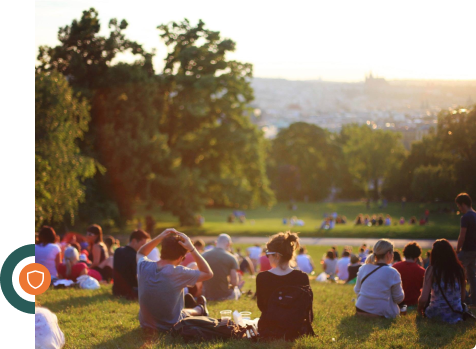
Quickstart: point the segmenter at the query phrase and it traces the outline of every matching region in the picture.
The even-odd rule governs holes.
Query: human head
[[[197,251],[201,253],[202,252],[204,251],[205,246],[205,242],[203,240],[199,239],[198,239],[194,241],[194,246],[197,250]]]
[[[270,264],[274,267],[278,266],[283,269],[287,268],[290,262],[294,255],[294,253],[299,247],[299,239],[296,233],[292,233],[288,231],[289,232],[283,233],[281,232],[272,236],[269,240],[266,246],[268,251],[268,257],[270,261]]]
[[[231,249],[232,242],[231,237],[227,234],[220,234],[217,239],[216,243],[216,247],[221,248],[227,251]]]
[[[415,241],[409,243],[404,247],[403,254],[406,260],[410,259],[417,260],[420,256],[422,252],[420,245],[416,242]]]
[[[375,264],[380,262],[390,264],[393,259],[393,243],[386,239],[382,239],[377,241],[373,248],[373,252],[370,254],[366,260],[366,264]]]
[[[349,257],[350,256],[350,252],[348,250],[344,250],[343,255],[342,253],[342,257]]]
[[[104,238],[104,242],[106,246],[109,249],[107,250],[111,250],[112,247],[115,243],[115,238],[112,236],[107,236]]]
[[[40,229],[39,234],[39,243],[45,245],[46,245],[50,243],[55,243],[56,239],[56,235],[55,231],[52,227],[48,226],[44,226]]]
[[[399,251],[397,250],[396,249],[393,253],[393,261],[394,263],[402,261],[401,255]]]
[[[307,252],[305,247],[304,246],[299,249],[299,254],[301,255],[302,254],[306,254]]]
[[[103,240],[103,234],[102,229],[99,225],[95,224],[93,224],[87,228],[87,238],[90,245],[104,241]]]
[[[70,243],[70,245],[78,250],[79,253],[81,251],[81,247],[79,243],[77,242],[74,242]]]
[[[70,276],[71,274],[72,267],[79,259],[79,254],[78,250],[74,247],[70,246],[65,249],[64,254],[64,258],[66,266],[66,276]]]
[[[335,252],[333,250],[329,250],[326,255],[327,258],[333,260],[335,257]]]
[[[355,264],[360,262],[361,258],[358,256],[353,254],[352,256],[351,254],[351,264]]]
[[[187,250],[178,242],[181,241],[179,235],[172,234],[163,239],[161,246],[161,259],[166,260],[172,262],[176,262],[177,265],[182,261],[187,252]]]
[[[472,201],[470,196],[466,193],[459,193],[455,199],[456,204],[458,207],[458,208],[463,214],[467,212],[472,206]]]
[[[455,251],[447,239],[439,239],[434,242],[432,249],[430,260],[430,264],[433,269],[433,274],[437,283],[444,282],[444,284],[454,286],[456,281],[461,285],[462,285],[465,279],[465,274],[462,266],[456,255]]]
[[[426,254],[427,258],[430,258],[431,256],[431,250],[427,251]]]
[[[136,250],[136,251],[146,243],[150,238],[150,237],[149,233],[145,232],[146,231],[140,229],[136,229],[131,233],[130,237],[129,246]]]

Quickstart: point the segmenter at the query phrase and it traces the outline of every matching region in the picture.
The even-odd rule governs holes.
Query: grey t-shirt
[[[212,300],[222,300],[227,298],[232,294],[233,290],[229,288],[228,276],[230,275],[231,270],[239,270],[238,262],[235,256],[221,248],[215,248],[204,253],[203,257],[208,263],[214,274],[213,278],[204,282],[204,292],[207,299]]]
[[[191,269],[181,266],[166,265],[160,269],[155,262],[150,260],[146,257],[141,257],[138,262],[137,268],[138,278],[138,290],[140,310],[139,313],[139,320],[141,327],[145,327],[167,331],[176,323],[184,318],[183,310],[184,306],[184,287],[194,285],[197,281],[200,275],[200,271]]]

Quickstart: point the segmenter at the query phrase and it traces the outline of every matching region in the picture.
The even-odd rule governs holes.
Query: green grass
[[[364,203],[357,201],[352,202],[334,203],[297,203],[298,209],[294,211],[287,210],[287,203],[279,203],[271,209],[261,208],[246,210],[247,223],[226,223],[227,216],[234,211],[228,208],[214,209],[206,209],[202,214],[206,221],[202,227],[181,227],[180,229],[190,235],[217,235],[221,233],[244,236],[263,236],[290,229],[301,232],[301,236],[324,237],[354,237],[426,239],[435,239],[440,238],[457,239],[459,232],[459,215],[447,213],[438,213],[438,209],[446,207],[453,208],[455,204],[430,204],[408,203],[404,210],[399,203],[390,203],[387,208],[382,209],[373,204],[368,211]],[[125,234],[137,227],[139,220],[145,227],[145,216],[150,215],[157,221],[155,228],[156,233],[168,227],[178,227],[178,219],[168,212],[164,212],[157,208],[146,210],[143,205],[138,205],[135,219],[129,222]],[[390,214],[393,219],[393,225],[376,227],[354,226],[353,222],[358,213],[369,214]],[[323,213],[332,213],[333,211],[348,217],[348,223],[344,225],[338,225],[332,230],[319,230],[323,219]],[[402,225],[395,224],[403,215],[407,222],[412,215],[420,219],[426,208],[430,209],[430,223],[424,226],[406,224]],[[283,224],[282,218],[295,216],[305,221],[305,226],[292,228]]]
[[[66,348],[168,348],[177,347],[202,348],[312,348],[473,348],[476,343],[476,328],[474,323],[466,322],[451,326],[438,321],[417,317],[415,311],[409,311],[407,316],[403,316],[393,320],[360,318],[354,316],[353,286],[327,283],[323,284],[311,281],[314,294],[313,306],[315,317],[313,325],[317,338],[302,338],[293,343],[287,343],[280,341],[272,343],[253,343],[245,340],[241,341],[216,342],[186,345],[183,341],[168,336],[147,333],[141,329],[137,318],[139,307],[137,302],[118,299],[111,297],[111,285],[105,286],[95,291],[74,289],[66,290],[49,290],[35,299],[57,314],[60,326],[66,337]],[[254,300],[249,297],[242,297],[239,301],[211,302],[209,308],[212,317],[219,317],[219,310],[229,309],[242,311],[247,310],[253,312],[252,317],[259,317],[260,313]],[[309,246],[309,252],[317,263],[328,247],[324,246]],[[243,290],[255,290],[255,279],[248,276]]]

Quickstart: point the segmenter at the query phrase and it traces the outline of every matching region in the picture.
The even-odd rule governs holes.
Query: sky
[[[79,19],[83,10],[93,7],[97,10],[102,24],[100,33],[107,35],[108,31],[107,24],[111,18],[126,19],[129,25],[125,32],[128,38],[144,45],[146,49],[156,48],[155,69],[160,72],[167,50],[159,35],[158,25],[188,18],[193,25],[201,18],[209,29],[220,31],[222,36],[234,40],[238,47],[228,58],[254,64],[254,77],[273,78],[283,78],[293,80],[362,81],[369,72],[390,80],[423,79],[452,80],[476,80],[476,32],[474,28],[474,15],[476,11],[476,1],[470,0],[434,1],[418,0],[382,1],[361,0],[289,1],[248,0],[232,1],[198,0],[163,1],[159,0],[109,1],[91,1],[79,0],[47,1],[37,0],[35,4],[35,35],[36,55],[40,45],[56,46],[58,28],[70,24],[73,19]],[[131,61],[132,57],[124,56],[120,60]]]

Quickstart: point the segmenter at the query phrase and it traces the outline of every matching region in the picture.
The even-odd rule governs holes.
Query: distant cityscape
[[[255,93],[255,100],[252,105],[255,109],[254,122],[264,131],[266,138],[274,138],[280,129],[284,128],[295,122],[302,121],[315,124],[333,132],[339,132],[343,125],[350,123],[366,124],[375,129],[379,128],[394,130],[403,134],[403,144],[408,150],[414,141],[419,141],[431,128],[436,126],[438,113],[443,109],[456,109],[468,107],[476,103],[476,81],[388,81],[369,72],[362,82],[355,83],[315,81],[294,81],[279,79],[254,78],[252,83]]]

